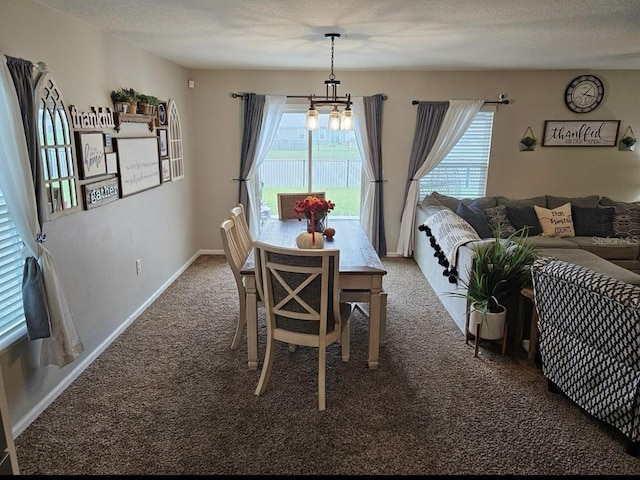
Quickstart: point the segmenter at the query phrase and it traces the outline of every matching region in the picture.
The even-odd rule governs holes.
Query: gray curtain
[[[375,188],[373,212],[373,232],[375,232],[375,236],[372,240],[372,244],[376,251],[380,256],[384,256],[387,252],[385,234],[383,203],[383,181],[382,154],[381,142],[382,126],[382,110],[384,98],[383,94],[377,94],[372,96],[363,97],[366,122],[367,136],[375,178]]]
[[[43,213],[41,197],[42,185],[41,165],[38,156],[37,146],[33,70],[32,62],[22,59],[7,56],[7,66],[13,81],[16,91],[26,140],[27,150],[33,181],[39,223],[42,228]],[[22,290],[24,311],[29,340],[50,337],[50,318],[42,271],[35,257],[31,256],[26,259],[23,272]],[[43,241],[46,235],[42,234],[38,241]]]
[[[241,148],[239,186],[239,194],[238,201],[245,207],[247,219],[251,216],[248,194],[246,184],[246,180],[254,161],[259,138],[262,128],[262,121],[266,96],[252,93],[245,93],[243,100],[244,111],[243,124],[243,135]]]
[[[449,106],[449,101],[440,101],[436,102],[419,102],[417,112],[416,128],[414,138],[410,159],[408,177],[405,188],[404,199],[406,201],[410,184],[415,174],[426,159],[434,144]]]

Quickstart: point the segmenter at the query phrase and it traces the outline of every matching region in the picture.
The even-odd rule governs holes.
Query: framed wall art
[[[547,120],[545,122],[542,146],[549,146],[587,147],[598,146],[603,147],[610,146],[616,146],[620,121],[614,120],[564,121],[566,120],[556,121]]]
[[[168,143],[168,134],[166,128],[158,128],[157,131],[158,133],[160,158],[169,158]]]
[[[157,108],[157,120],[156,118],[157,126],[165,126],[165,128],[168,124],[167,101],[160,101]]]
[[[107,174],[117,174],[118,172],[117,157],[117,153],[115,152],[109,152],[105,154],[106,158],[106,162]]]
[[[76,149],[79,166],[79,171],[82,178],[85,179],[101,175],[105,175],[107,170],[106,168],[105,153],[103,141],[103,135],[101,131],[91,132],[84,132],[80,131],[76,133]]]
[[[171,159],[167,158],[165,159],[161,159],[161,167],[162,183],[165,183],[171,181],[170,164],[170,160]]]
[[[160,173],[160,166],[158,150],[158,141],[157,137],[149,136],[148,137],[114,138],[114,143],[118,156],[120,187],[121,196],[125,197],[160,185],[161,180]]]

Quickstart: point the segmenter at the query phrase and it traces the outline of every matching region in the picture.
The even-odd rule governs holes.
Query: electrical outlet
[[[136,273],[139,274],[141,273],[142,269],[142,261],[141,259],[137,259],[136,262]]]

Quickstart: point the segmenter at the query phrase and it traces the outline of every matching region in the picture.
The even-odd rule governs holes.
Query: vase
[[[320,233],[324,233],[325,227],[326,216],[319,218],[315,217],[315,227],[314,231]],[[312,231],[311,226],[311,219],[307,219],[307,232],[311,232]]]
[[[485,320],[482,317],[482,313],[474,308],[472,304],[469,321],[469,333],[475,336],[477,335],[477,327],[480,323],[480,338],[487,340],[497,340],[503,337],[507,311],[503,305],[502,307],[502,311],[498,313],[487,312]]]
[[[296,238],[296,244],[298,248],[303,249],[322,249],[324,245],[324,238],[322,234],[318,232],[313,233],[305,232],[301,232]]]

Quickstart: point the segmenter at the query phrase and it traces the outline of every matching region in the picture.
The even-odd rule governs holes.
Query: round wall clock
[[[160,126],[166,126],[168,122],[167,114],[166,109],[166,103],[162,102],[158,105],[157,113],[158,117],[158,122]]]
[[[602,81],[597,77],[593,75],[582,75],[573,79],[568,85],[565,91],[565,103],[570,110],[577,113],[586,113],[595,110],[602,102],[604,94],[604,87]]]

